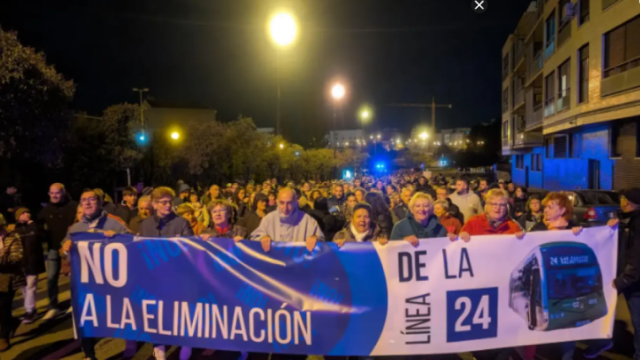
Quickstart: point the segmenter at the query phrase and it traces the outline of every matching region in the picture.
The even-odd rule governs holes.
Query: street
[[[11,340],[12,346],[9,350],[0,355],[0,359],[7,360],[56,360],[60,359],[77,360],[84,359],[79,341],[75,340],[70,315],[63,315],[52,321],[44,324],[40,318],[32,324],[20,326],[16,334]],[[632,358],[633,348],[630,319],[628,309],[623,297],[619,297],[616,315],[615,333],[615,344],[613,349],[597,359],[623,360]],[[102,339],[98,344],[96,350],[97,357],[101,360],[106,359],[113,360],[120,359],[124,350],[124,341],[117,339]],[[37,307],[40,317],[45,313],[48,302],[46,298],[46,274],[40,274],[38,282]],[[560,359],[558,346],[553,345],[538,346],[537,359],[544,360]],[[70,302],[70,289],[68,277],[60,277],[60,299],[61,305],[64,309]],[[143,344],[133,359],[138,360],[152,359],[152,344]],[[24,312],[22,305],[22,296],[20,292],[16,297],[14,303],[14,316],[20,317]],[[215,358],[214,352],[210,350],[194,351],[193,359]],[[473,359],[469,353],[454,355],[429,357],[435,359],[461,359],[468,360]],[[179,351],[174,346],[170,351],[168,359],[177,360]],[[574,359],[581,359],[580,350],[586,346],[579,343]],[[318,360],[322,357],[312,356],[311,360]]]

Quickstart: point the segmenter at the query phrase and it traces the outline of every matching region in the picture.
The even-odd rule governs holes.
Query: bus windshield
[[[547,271],[548,298],[558,300],[578,297],[597,292],[602,288],[600,272],[597,266],[585,266],[587,267],[558,268]]]

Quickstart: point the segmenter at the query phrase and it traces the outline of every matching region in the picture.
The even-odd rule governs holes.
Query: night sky
[[[286,2],[266,0],[107,0],[59,1],[1,0],[0,5],[0,27],[17,32],[21,43],[46,53],[48,61],[78,85],[73,107],[96,115],[110,105],[124,102],[137,103],[138,97],[131,87],[148,87],[154,99],[175,103],[204,105],[218,110],[218,120],[233,120],[240,114],[252,117],[258,126],[275,127],[276,100],[276,51],[267,37],[266,25],[270,12],[277,8],[291,9],[297,17],[300,33],[295,46],[280,52],[283,117],[283,131],[286,139],[306,145],[312,137],[321,137],[332,125],[332,109],[327,90],[332,79],[343,79],[350,90],[342,114],[342,127],[359,127],[354,114],[364,101],[375,106],[376,118],[371,128],[394,127],[406,132],[421,120],[430,121],[430,110],[389,108],[391,102],[430,102],[433,95],[438,103],[453,103],[453,109],[438,110],[438,128],[469,126],[501,116],[501,48],[529,4],[529,0],[489,0],[489,10],[483,14],[475,14],[468,0],[303,0]]]

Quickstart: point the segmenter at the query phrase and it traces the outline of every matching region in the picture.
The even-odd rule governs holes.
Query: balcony
[[[546,60],[552,56],[555,52],[555,38],[553,38],[547,41],[547,46],[544,52],[544,60]]]
[[[601,83],[602,96],[606,96],[634,88],[640,87],[640,57],[633,59],[614,67],[607,69],[603,72],[603,79]]]
[[[567,89],[562,90],[558,93],[556,107],[556,112],[560,112],[569,108],[570,106],[570,88],[565,88]]]
[[[524,104],[524,97],[525,93],[524,88],[523,89],[522,87],[516,90],[515,89],[514,100],[514,110],[516,109],[520,106]]]
[[[526,118],[526,128],[527,130],[542,125],[543,113],[543,103],[539,103],[535,105],[534,105],[531,112],[528,112]]]
[[[535,27],[542,15],[544,6],[543,0],[536,0],[530,4],[529,9],[526,11],[531,13],[531,16],[527,20],[524,26],[524,32],[527,36],[533,31]]]
[[[521,132],[516,134],[513,147],[516,148],[520,148],[538,146],[543,146],[543,136],[541,131],[537,132]]]
[[[611,6],[612,5],[621,0],[603,0],[602,3],[602,9],[604,10]]]
[[[529,82],[535,78],[538,74],[540,74],[543,68],[543,61],[542,57],[543,53],[541,49],[534,55],[533,56],[528,68],[528,77],[527,81]]]
[[[561,47],[564,43],[570,39],[571,35],[571,21],[569,20],[562,24],[558,35],[558,47]]]
[[[551,97],[553,98],[546,99],[544,105],[544,110],[543,115],[545,118],[555,114],[555,97]]]
[[[524,58],[525,53],[526,49],[524,42],[524,40],[520,39],[514,43],[514,71],[516,71]]]

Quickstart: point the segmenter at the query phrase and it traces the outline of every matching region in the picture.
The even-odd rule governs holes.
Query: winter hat
[[[178,193],[181,193],[190,191],[190,186],[188,184],[184,184],[184,183],[180,185]]]
[[[17,222],[18,220],[23,213],[30,213],[29,209],[28,209],[24,207],[21,207],[17,209],[15,213],[15,218]]]
[[[640,205],[640,188],[629,188],[631,189],[626,189],[621,191],[621,195],[625,197],[628,201],[636,205]]]

